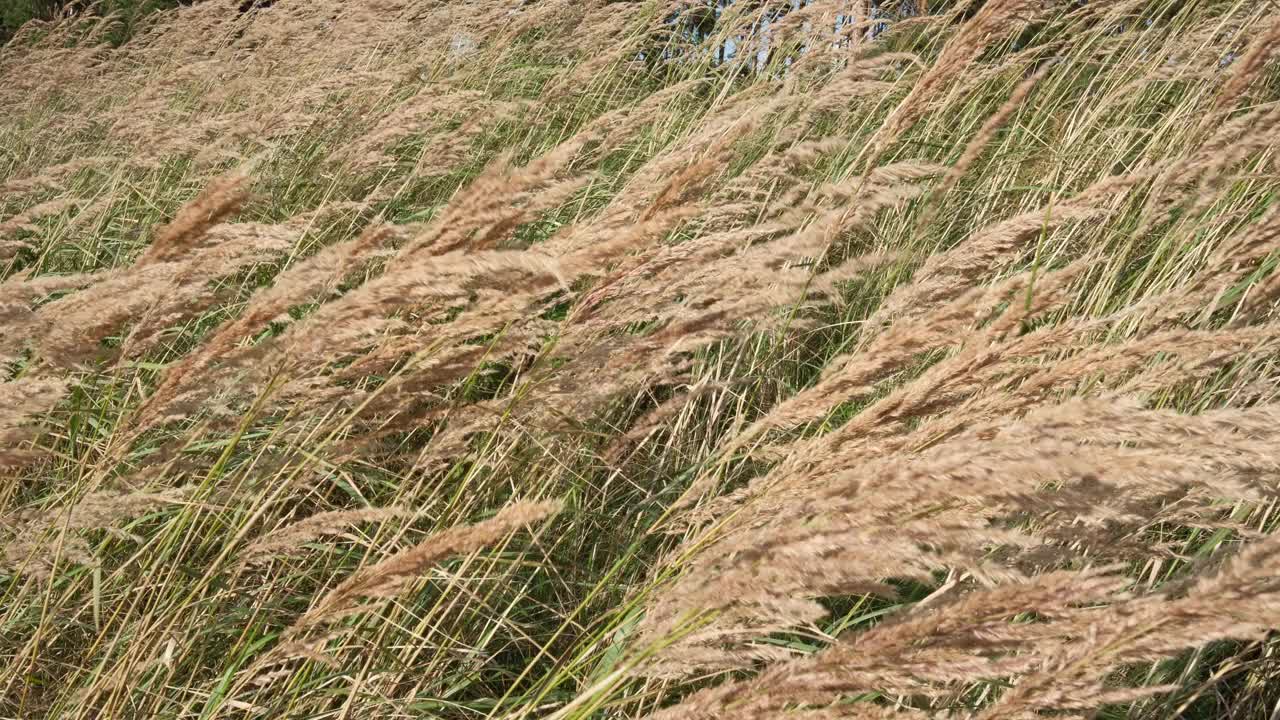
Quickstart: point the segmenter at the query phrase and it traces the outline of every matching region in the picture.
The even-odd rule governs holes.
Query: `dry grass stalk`
[[[208,0],[131,25],[93,13],[26,29],[0,56],[0,190],[0,512],[5,570],[0,576],[0,715],[23,717],[485,713],[496,718],[628,716],[785,718],[1087,715],[1105,701],[1158,717],[1238,668],[1201,649],[1174,678],[1157,663],[1209,641],[1257,641],[1275,624],[1276,392],[1276,142],[1280,113],[1265,75],[1277,29],[1262,6],[1214,3],[952,3],[809,2],[488,2],[278,0],[242,10],[234,0]],[[440,526],[415,546],[379,533],[365,565],[348,574],[336,553],[313,562],[278,562],[320,539],[364,540],[357,524],[478,514],[512,496],[571,497],[576,511],[528,552],[476,552],[558,512],[559,503],[518,502],[477,525]],[[1270,648],[1247,662],[1249,681],[1216,686],[1243,714],[1276,704]],[[469,559],[445,575],[431,567],[460,554]],[[408,592],[429,574],[431,593]]]
[[[125,491],[105,490],[88,494],[69,506],[53,509],[27,509],[0,520],[10,535],[3,547],[4,564],[7,568],[41,580],[49,579],[54,569],[60,564],[71,563],[96,567],[98,563],[88,543],[78,532],[95,529],[112,529],[121,521],[136,518],[154,510],[185,502],[193,488],[167,488],[155,492],[138,490]]]
[[[356,510],[339,510],[322,512],[263,535],[245,548],[241,554],[241,561],[248,565],[261,564],[298,553],[302,545],[327,535],[340,534],[349,526],[372,522],[377,522],[414,516],[415,512],[404,508],[367,508]]]
[[[285,637],[295,636],[320,623],[333,622],[361,609],[359,600],[393,597],[418,580],[426,569],[442,560],[456,555],[469,553],[497,542],[517,530],[542,521],[562,510],[562,503],[550,501],[537,502],[519,502],[506,506],[492,518],[469,526],[458,526],[433,534],[430,538],[361,569],[318,599],[312,608],[290,628]]]

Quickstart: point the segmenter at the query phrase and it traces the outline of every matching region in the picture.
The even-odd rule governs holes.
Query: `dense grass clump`
[[[1273,630],[1280,627],[1280,402],[1278,395],[1280,20],[1266,4],[1228,0],[881,2],[838,0],[674,1],[207,0],[145,16],[97,10],[24,26],[0,52],[0,567],[0,716],[28,718],[815,718],[1270,717],[1280,699]]]

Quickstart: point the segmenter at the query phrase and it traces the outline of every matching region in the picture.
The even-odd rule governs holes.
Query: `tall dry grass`
[[[0,54],[0,657],[0,717],[385,718],[1272,717],[1280,704],[1272,630],[1280,626],[1275,535],[1280,416],[1276,398],[1277,171],[1279,22],[1266,4],[1228,0],[880,3],[773,0],[728,3],[571,1],[279,0],[261,8],[212,0],[157,14],[118,46],[119,19],[90,13],[53,24],[29,24]]]

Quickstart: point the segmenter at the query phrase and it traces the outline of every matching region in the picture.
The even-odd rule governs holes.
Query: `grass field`
[[[1280,537],[1274,535],[1280,491],[1280,273],[1280,13],[1257,0],[969,0],[876,5],[854,0],[622,1],[279,0],[255,9],[237,0],[210,0],[130,19],[86,12],[55,23],[29,22],[0,52],[0,718],[798,718],[1280,718]]]

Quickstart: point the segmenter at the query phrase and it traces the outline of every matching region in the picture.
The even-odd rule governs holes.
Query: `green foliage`
[[[0,7],[0,43],[7,42],[23,24],[33,19],[46,18],[50,17],[55,9],[55,4],[46,0],[6,0]]]
[[[69,0],[6,0],[0,6],[0,45],[9,41],[25,23],[34,20],[48,20],[56,17],[67,8],[79,4]],[[93,11],[106,15],[117,15],[120,19],[120,24],[109,36],[113,44],[118,44],[128,39],[139,22],[151,13],[189,3],[182,0],[105,0],[95,7]]]

